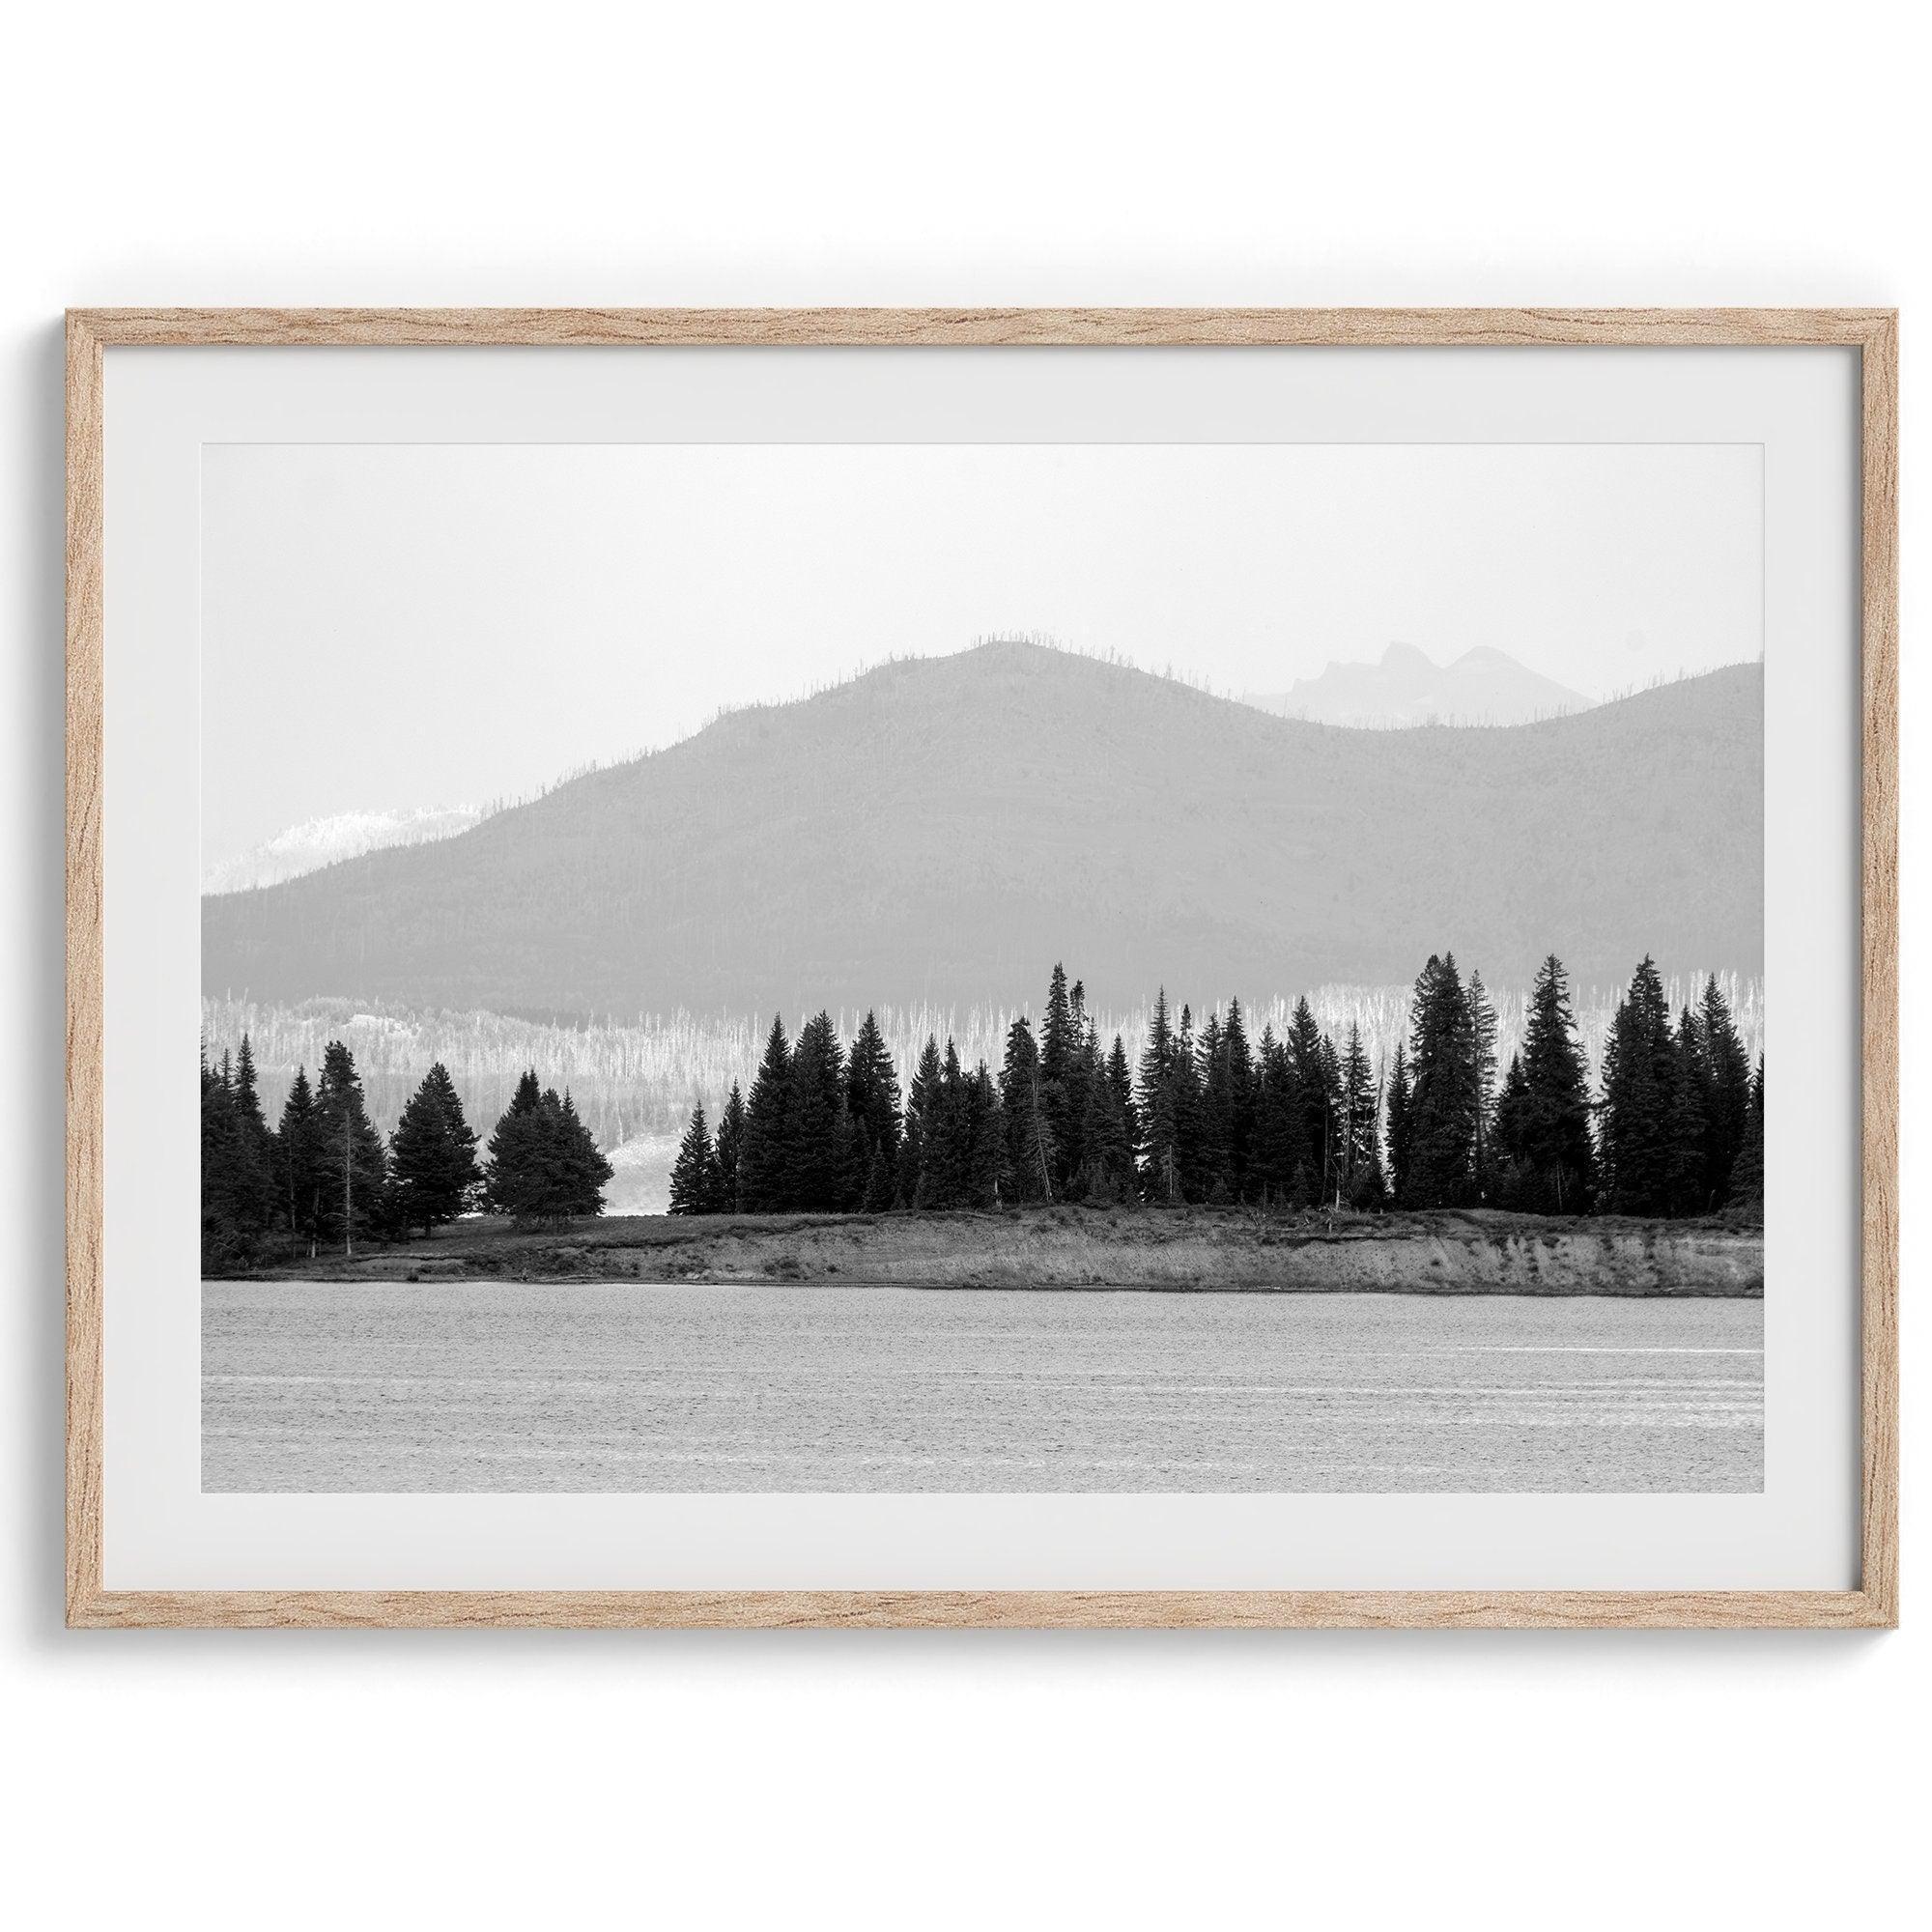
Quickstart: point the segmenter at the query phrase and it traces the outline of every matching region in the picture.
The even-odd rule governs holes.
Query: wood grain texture
[[[65,1081],[67,1115],[66,1242],[68,1286],[66,1368],[67,1600],[70,1622],[99,1597],[102,1569],[102,1208],[103,943],[102,911],[103,366],[100,340],[82,319],[70,316],[66,342],[66,968]]]
[[[1890,311],[1856,309],[1266,309],[1236,308],[1079,309],[979,308],[619,309],[615,308],[335,309],[239,308],[231,309],[100,309],[74,313],[103,346],[583,346],[587,345],[1112,346],[1299,345],[1304,346],[1861,346],[1893,320]]]
[[[1898,1615],[1897,316],[1879,310],[350,309],[73,310],[67,319],[67,1621],[75,1628],[1874,1628],[1896,1625]],[[1855,1592],[914,1592],[109,1591],[102,1585],[102,687],[103,554],[103,351],[111,346],[945,345],[1855,347],[1862,354],[1862,1584]]]

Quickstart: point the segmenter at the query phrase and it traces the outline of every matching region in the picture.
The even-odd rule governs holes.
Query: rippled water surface
[[[203,1294],[203,1487],[219,1492],[945,1491],[1289,1492],[1757,1491],[1763,1482],[1761,1300],[994,1292],[615,1285],[207,1283]]]

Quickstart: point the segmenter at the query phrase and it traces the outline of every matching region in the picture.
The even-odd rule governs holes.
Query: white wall
[[[1853,1911],[1865,1888],[1903,1883],[1925,1819],[1907,1788],[1922,1772],[1931,1652],[1908,1562],[1907,1632],[1892,1636],[730,1636],[66,1634],[59,1626],[61,307],[203,302],[1887,302],[1907,308],[1907,487],[1918,480],[1917,311],[1932,303],[1906,14],[1883,7],[1334,8],[749,7],[668,10],[390,5],[57,8],[43,1],[8,28],[0,362],[0,1009],[25,1019],[9,1049],[0,1223],[8,1232],[0,1538],[7,1896],[18,1922],[267,1924],[565,1922],[593,1914],[670,1924],[781,1922],[1244,1922],[1296,1912],[1313,1923],[1780,1923]],[[1908,792],[1908,967],[1922,954],[1925,793]],[[1907,1548],[1928,1534],[1922,1434],[1907,1430]],[[1906,516],[1907,637],[1926,557],[1917,491]],[[1907,1223],[1906,1296],[1924,1276],[1923,1218]],[[1907,1171],[1923,1157],[1923,1107],[1908,1110]],[[1914,1024],[1907,1079],[1932,1076]]]

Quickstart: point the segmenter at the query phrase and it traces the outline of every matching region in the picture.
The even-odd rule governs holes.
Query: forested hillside
[[[1553,937],[1579,980],[1619,981],[1648,950],[1665,970],[1762,970],[1762,674],[1739,666],[1565,718],[1515,727],[1359,731],[1279,719],[1154,675],[1031,645],[999,643],[949,658],[896,662],[809,700],[735,712],[670,751],[589,775],[440,843],[377,852],[302,879],[203,901],[205,990],[277,1002],[320,996],[558,1016],[796,1009],[800,1002],[978,1004],[1025,998],[1040,957],[1082,956],[1096,1004],[1136,1005],[1162,980],[1261,998],[1299,984],[1399,981],[1450,932],[1494,981],[1525,982]]]

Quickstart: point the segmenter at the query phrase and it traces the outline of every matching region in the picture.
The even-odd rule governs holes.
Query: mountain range
[[[1401,982],[1445,947],[1495,982],[1520,984],[1552,949],[1581,985],[1621,981],[1646,951],[1667,971],[1763,969],[1762,668],[1735,666],[1564,717],[1508,727],[1363,731],[1276,717],[1166,678],[1035,645],[1002,641],[948,658],[899,660],[808,699],[731,712],[673,748],[582,777],[446,839],[372,851],[299,879],[203,899],[204,990],[280,1002],[327,995],[426,1008],[566,1017],[1035,1001],[1055,959],[1085,979],[1096,1006],[1126,1008],[1164,983],[1179,1001],[1266,997],[1332,981]]]
[[[1284,694],[1247,694],[1245,701],[1281,716],[1350,726],[1410,726],[1422,724],[1516,724],[1587,709],[1594,700],[1525,667],[1505,652],[1486,645],[1472,648],[1446,666],[1438,666],[1414,645],[1391,642],[1378,663],[1329,663],[1319,676],[1298,680]]]

